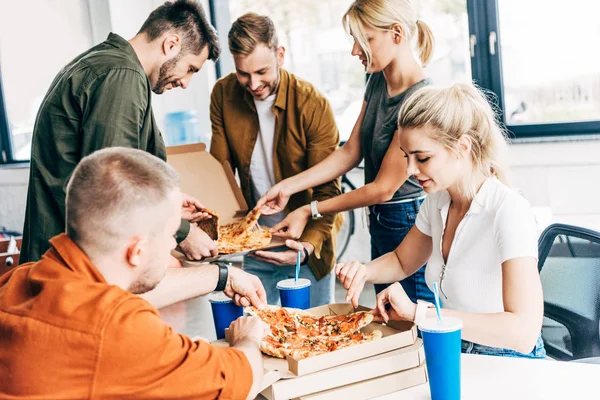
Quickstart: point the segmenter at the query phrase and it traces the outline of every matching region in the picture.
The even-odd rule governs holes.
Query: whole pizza
[[[267,306],[260,310],[254,307],[247,307],[245,310],[248,314],[259,318],[270,326],[270,334],[263,339],[260,346],[262,352],[273,357],[284,358],[289,355],[297,359],[301,359],[337,350],[343,348],[375,340],[382,337],[382,331],[376,330],[368,334],[359,331],[373,321],[373,315],[368,312],[362,311],[340,316],[325,316],[317,317],[303,310],[291,309],[275,306]]]

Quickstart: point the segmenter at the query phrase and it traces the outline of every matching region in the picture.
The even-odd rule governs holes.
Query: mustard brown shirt
[[[132,46],[122,37],[111,33],[105,41],[78,56],[58,73],[47,92],[40,107],[34,128],[26,211],[20,262],[37,261],[50,246],[47,240],[65,231],[65,202],[67,182],[76,166],[82,158],[102,148],[119,146],[144,150],[166,161],[165,145],[153,115],[151,101],[151,84]],[[182,231],[189,230],[189,224],[182,223]]]
[[[309,83],[295,76],[284,69],[280,69],[280,83],[272,110],[275,116],[274,149],[273,163],[276,183],[293,176],[319,163],[335,150],[339,143],[339,136],[332,109],[326,98]],[[250,171],[250,163],[259,132],[259,120],[252,96],[238,82],[234,72],[216,82],[211,95],[210,113],[212,126],[211,154],[221,162],[228,161],[239,174],[241,188],[246,201],[252,208],[255,204],[252,194]],[[341,223],[341,216],[330,214],[321,219],[309,221],[300,240],[311,243],[316,249],[309,259],[309,265],[318,280],[331,272],[335,261],[335,235]],[[323,200],[342,194],[338,179],[311,189],[292,195],[286,209],[286,214],[314,200]]]
[[[73,399],[147,399],[246,399],[252,385],[252,368],[242,352],[233,348],[215,347],[201,340],[197,341],[176,333],[160,319],[158,311],[142,298],[113,285],[109,285],[80,248],[65,233],[51,239],[52,248],[45,253],[41,261],[20,266],[0,277],[0,398]]]

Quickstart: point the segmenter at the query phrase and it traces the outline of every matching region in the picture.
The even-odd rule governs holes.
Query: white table
[[[528,399],[557,399],[566,400],[583,398],[588,399],[600,399],[600,365],[548,360],[537,360],[488,356],[481,355],[463,354],[461,359],[462,391],[462,399],[508,399],[513,400]],[[428,384],[423,384],[398,392],[378,397],[377,400],[402,399],[426,400],[431,398]]]
[[[600,365],[580,363],[525,359],[463,354],[461,359],[462,367],[462,399],[507,399],[512,400],[553,399],[569,400],[581,398],[590,399],[600,399]],[[216,339],[210,306],[205,297],[198,297],[161,309],[161,318],[172,326],[176,331],[192,337],[201,336],[211,341]],[[378,397],[378,400],[401,399],[430,400],[429,384],[424,384],[398,392]]]

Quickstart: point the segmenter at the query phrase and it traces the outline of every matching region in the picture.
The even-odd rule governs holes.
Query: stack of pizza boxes
[[[397,391],[427,382],[424,353],[422,341],[417,335],[416,327],[412,323],[392,321],[387,324],[373,322],[360,330],[366,333],[379,329],[383,334],[380,339],[348,347],[324,354],[297,360],[290,356],[285,360],[264,356],[265,369],[262,396],[270,400],[297,399],[366,399]],[[315,316],[332,315],[343,315],[358,311],[369,311],[370,309],[360,306],[355,310],[350,303],[326,305],[306,310]]]

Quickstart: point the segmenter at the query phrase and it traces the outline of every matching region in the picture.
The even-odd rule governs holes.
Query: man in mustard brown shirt
[[[165,275],[168,255],[176,244],[174,236],[180,224],[182,196],[178,186],[178,176],[165,162],[142,150],[115,147],[98,151],[82,159],[74,171],[66,191],[66,233],[50,239],[51,247],[38,263],[29,263],[12,270],[0,278],[0,398],[75,399],[93,398],[162,399],[243,399],[256,397],[262,378],[264,364],[258,347],[267,326],[255,318],[242,317],[230,325],[230,348],[218,347],[177,334],[161,320],[156,309],[137,295],[152,290]],[[233,267],[227,280],[220,280],[220,267],[208,269],[203,282],[196,282],[210,292],[219,284],[227,295],[255,296],[264,297],[259,285],[250,285],[245,272]]]
[[[228,161],[238,173],[243,194],[248,204],[254,206],[259,198],[275,183],[299,173],[319,163],[335,150],[339,142],[339,136],[329,102],[312,85],[283,69],[285,49],[279,45],[273,22],[269,17],[247,13],[234,22],[229,33],[229,47],[234,59],[236,72],[221,79],[214,86],[211,97],[212,139],[210,153],[220,161]],[[335,234],[341,221],[335,214],[321,218],[317,217],[310,222],[299,241],[286,241],[289,250],[277,252],[256,252],[254,256],[245,258],[243,268],[261,279],[266,289],[269,304],[279,303],[279,294],[275,286],[279,280],[293,277],[298,251],[302,252],[302,260],[301,277],[311,279],[311,307],[333,302],[334,277],[330,274],[334,264]],[[284,213],[261,218],[261,225],[272,226],[284,219],[285,214],[313,200],[323,200],[340,194],[339,182],[336,180],[292,196]]]

